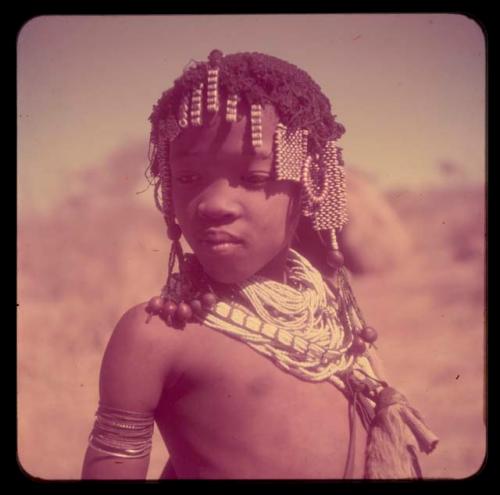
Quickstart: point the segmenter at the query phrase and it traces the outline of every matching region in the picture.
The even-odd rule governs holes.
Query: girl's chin
[[[243,272],[234,267],[229,266],[225,264],[204,263],[204,260],[200,260],[204,271],[209,278],[216,283],[225,284],[225,285],[241,283],[251,277],[256,272],[249,272],[247,271]]]
[[[253,274],[245,275],[234,275],[236,274],[229,275],[226,273],[212,273],[209,271],[205,271],[210,278],[210,279],[217,283],[227,285],[237,284],[243,282],[249,278]]]

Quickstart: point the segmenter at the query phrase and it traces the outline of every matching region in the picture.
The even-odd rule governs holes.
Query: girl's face
[[[299,185],[290,181],[275,181],[273,169],[273,138],[278,118],[272,106],[265,106],[262,113],[263,145],[254,153],[251,143],[250,130],[246,115],[239,122],[229,123],[217,114],[210,122],[198,128],[192,126],[183,132],[170,145],[170,160],[174,211],[185,238],[203,266],[206,273],[214,280],[223,283],[233,283],[240,282],[257,273],[283,282],[284,264],[289,245],[298,220],[299,194]]]

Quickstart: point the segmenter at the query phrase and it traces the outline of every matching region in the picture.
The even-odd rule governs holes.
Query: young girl
[[[378,333],[366,325],[351,290],[336,236],[347,220],[343,161],[337,141],[345,131],[331,113],[330,103],[313,80],[300,68],[273,57],[257,53],[225,55],[214,49],[205,63],[192,64],[160,99],[152,112],[150,173],[155,182],[157,205],[164,217],[172,244],[167,281],[160,295],[129,310],[117,324],[103,358],[100,381],[100,402],[83,467],[83,478],[146,478],[154,421],[171,456],[161,478],[263,478],[328,479],[351,478],[412,478],[421,476],[416,451],[431,452],[438,441],[404,397],[386,383],[376,367],[373,346]],[[183,254],[180,242],[182,235],[194,253]]]

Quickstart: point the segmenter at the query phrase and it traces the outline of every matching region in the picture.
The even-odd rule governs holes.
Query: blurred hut
[[[413,243],[409,231],[405,226],[394,208],[382,192],[375,187],[367,176],[355,169],[349,168],[347,172],[347,196],[348,222],[341,231],[339,238],[340,247],[344,255],[347,268],[353,273],[362,274],[385,271],[398,267],[407,260],[412,253]],[[305,219],[300,222],[297,233],[298,237],[294,245],[320,269],[324,271],[325,250],[316,233]]]
[[[348,211],[349,221],[340,234],[339,243],[343,250],[347,265],[352,272],[359,273],[377,272],[395,268],[408,260],[412,252],[412,240],[409,231],[383,193],[372,184],[365,175],[355,169],[350,168],[347,173]]]

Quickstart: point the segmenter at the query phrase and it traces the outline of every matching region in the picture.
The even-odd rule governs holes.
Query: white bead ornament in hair
[[[348,218],[347,213],[346,185],[345,171],[342,166],[338,166],[333,169],[334,183],[334,193],[336,200],[336,206],[335,204],[336,211],[339,221],[339,227],[347,223]]]
[[[282,123],[278,123],[274,136],[276,165],[276,180],[291,180],[297,182],[301,182],[301,175],[302,167],[307,155],[307,138],[308,134],[307,130],[297,130],[293,132],[289,132],[286,127]]]
[[[179,119],[178,123],[181,128],[186,128],[189,124],[188,120],[189,104],[189,99],[188,95],[185,95],[182,100],[179,109]]]
[[[192,126],[202,126],[202,103],[203,87],[203,83],[200,83],[198,88],[194,89],[192,93],[191,104],[191,115],[190,113],[191,121]]]
[[[324,176],[326,181],[327,193],[321,202],[313,203],[310,194],[306,194],[306,198],[309,202],[309,207],[316,205],[314,211],[308,213],[312,218],[314,230],[318,230],[341,229],[343,225],[347,222],[345,186],[345,173],[344,168],[339,159],[339,152],[337,147],[335,141],[328,141],[323,149],[320,158],[321,168],[324,172]],[[304,188],[307,189],[307,181]],[[316,192],[316,196],[321,195]]]
[[[260,104],[251,104],[251,127],[252,145],[254,148],[261,147],[263,143],[262,140],[262,108]]]
[[[303,168],[302,179],[302,183],[309,199],[314,204],[321,204],[327,197],[330,187],[330,178],[327,170],[320,171],[319,156],[315,157],[315,161],[311,156],[308,156],[305,161]],[[323,184],[319,186],[321,191],[317,194],[314,190],[313,180],[311,176],[311,169],[314,168],[323,173]]]
[[[325,160],[328,160],[331,164],[333,180],[333,196],[335,200],[334,206],[336,219],[337,220],[336,227],[341,228],[347,221],[346,179],[345,172],[343,165],[340,163],[338,155],[338,148],[333,140],[327,143],[325,150]]]
[[[213,69],[208,69],[207,84],[207,110],[212,113],[218,111],[219,107],[218,81],[219,68]]]
[[[237,111],[238,97],[235,93],[234,95],[230,95],[227,99],[226,106],[226,121],[229,122],[236,122],[237,120]]]
[[[333,229],[332,229],[328,231],[329,235],[329,239],[330,245],[333,250],[339,250],[339,247],[337,239],[335,230]]]
[[[171,182],[170,169],[168,161],[168,153],[169,141],[167,135],[166,122],[162,119],[159,123],[159,139],[156,158],[158,164],[159,176],[160,179],[155,188],[155,200],[157,208],[160,210],[168,224],[169,223],[173,222],[173,210],[171,202]],[[158,194],[160,186],[161,188],[161,201]]]

